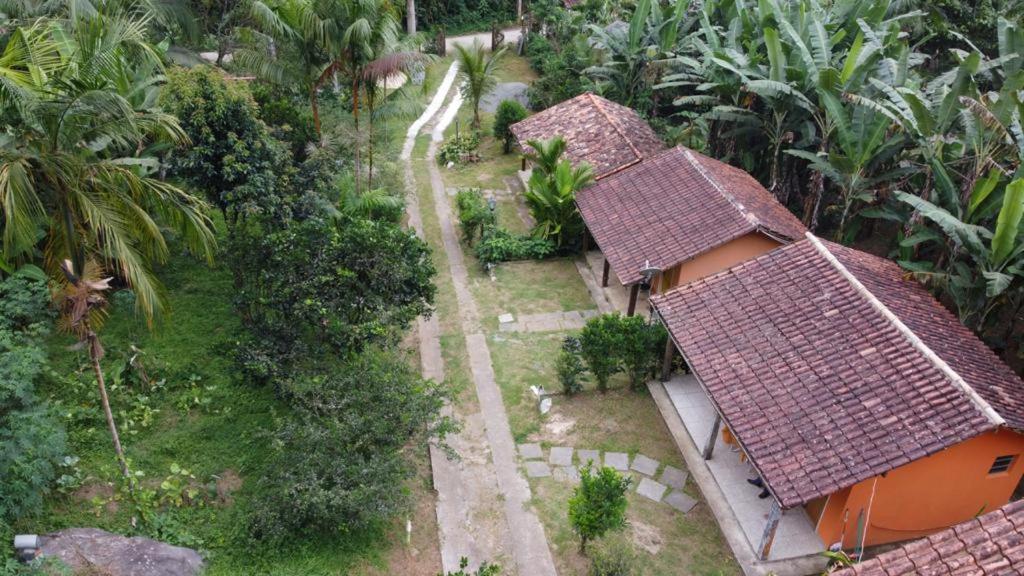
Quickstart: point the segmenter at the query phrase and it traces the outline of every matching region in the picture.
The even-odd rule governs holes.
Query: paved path
[[[520,474],[517,466],[515,446],[500,391],[496,382],[487,341],[480,327],[478,308],[470,290],[465,260],[451,216],[451,211],[443,180],[435,159],[438,142],[442,139],[444,130],[453,118],[462,102],[461,94],[456,94],[433,130],[433,136],[426,155],[433,198],[458,304],[462,328],[470,361],[470,367],[496,477],[498,490],[493,496],[493,500],[501,503],[504,518],[511,541],[511,553],[516,567],[504,566],[505,571],[523,576],[556,576],[555,567],[541,523],[530,508],[531,493],[528,483]]]
[[[446,50],[450,52],[454,50],[455,45],[461,45],[467,47],[471,46],[475,40],[480,42],[485,48],[490,49],[491,41],[491,34],[489,31],[479,33],[456,36],[446,38]],[[502,30],[505,37],[505,43],[511,46],[510,50],[514,48],[521,35],[521,28],[515,27]]]
[[[469,558],[471,570],[484,561],[502,562],[506,561],[510,537],[505,523],[500,521],[501,509],[494,497],[498,484],[490,458],[482,416],[478,414],[459,414],[463,429],[446,440],[459,457],[457,461],[449,458],[440,448],[431,445],[430,455],[434,487],[438,496],[436,512],[441,547],[442,567],[445,572],[457,572],[461,557]],[[456,76],[457,66],[453,64],[426,110],[409,128],[401,155],[405,172],[406,195],[409,224],[421,238],[424,234],[411,157],[417,135],[433,119],[444,103]],[[443,381],[445,374],[440,342],[440,331],[437,316],[418,319],[417,331],[423,377]],[[452,407],[445,407],[446,414],[452,414]]]

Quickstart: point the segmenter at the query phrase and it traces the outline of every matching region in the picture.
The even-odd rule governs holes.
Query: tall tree
[[[473,44],[468,47],[456,43],[456,61],[459,65],[459,77],[462,82],[461,90],[464,97],[469,99],[473,108],[473,126],[479,129],[481,124],[480,113],[480,103],[483,97],[492,90],[497,83],[496,72],[507,50],[503,46],[493,53],[486,50],[478,40],[474,40]]]
[[[40,245],[50,274],[61,278],[59,264],[68,258],[74,270],[82,270],[90,258],[125,281],[135,293],[138,309],[150,318],[164,307],[163,293],[151,267],[169,256],[163,228],[175,227],[190,250],[212,259],[215,242],[204,201],[154,176],[160,165],[149,148],[162,141],[179,142],[185,138],[175,118],[154,107],[162,67],[159,51],[146,40],[148,18],[118,16],[71,22],[66,27],[52,28],[52,48],[60,62],[50,75],[32,74],[33,86],[22,90],[23,99],[9,123],[8,131],[0,136],[0,209],[4,235],[3,258],[10,262],[28,259]],[[30,69],[28,61],[13,68]]]

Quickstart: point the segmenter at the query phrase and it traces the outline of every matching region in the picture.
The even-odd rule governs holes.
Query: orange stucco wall
[[[918,538],[946,528],[1007,504],[1024,471],[1024,436],[1012,431],[1001,429],[976,437],[928,457],[916,461],[831,495],[819,517],[811,516],[812,521],[817,520],[818,532],[827,547],[839,541],[846,550],[861,545],[859,532],[867,546]],[[1009,471],[990,475],[989,470],[997,456],[1017,455]]]
[[[667,270],[662,274],[662,281],[658,291],[664,291],[686,283],[706,277],[724,270],[742,262],[755,258],[779,246],[779,242],[760,233],[754,232],[737,238],[725,244],[721,245]]]

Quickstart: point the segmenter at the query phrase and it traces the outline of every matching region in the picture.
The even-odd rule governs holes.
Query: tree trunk
[[[128,486],[129,493],[134,496],[134,485],[123,451],[116,425],[111,409],[105,384],[105,380],[100,363],[102,352],[97,335],[87,325],[87,344],[89,348],[90,358],[100,393],[102,405],[112,439],[119,466]]]
[[[415,34],[417,30],[416,9],[415,4],[415,0],[407,0],[406,4],[407,24],[407,33],[411,35]]]
[[[356,133],[354,155],[354,185],[356,194],[360,193],[360,142],[359,109],[359,88],[358,71],[354,76],[352,88],[352,97],[353,107],[352,111]]]
[[[322,145],[322,138],[321,125],[318,106],[317,93],[317,86],[313,85],[310,89],[310,101],[313,118],[314,126],[317,137]]]

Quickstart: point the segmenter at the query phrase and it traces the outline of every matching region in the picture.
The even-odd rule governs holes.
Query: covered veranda
[[[746,574],[774,574],[778,576],[795,576],[822,572],[827,561],[822,554],[826,545],[817,534],[814,524],[802,507],[783,511],[773,496],[759,499],[759,489],[746,481],[757,476],[751,465],[742,458],[742,453],[723,440],[720,417],[695,376],[691,374],[675,374],[666,382],[652,382],[649,387],[693,475]]]

